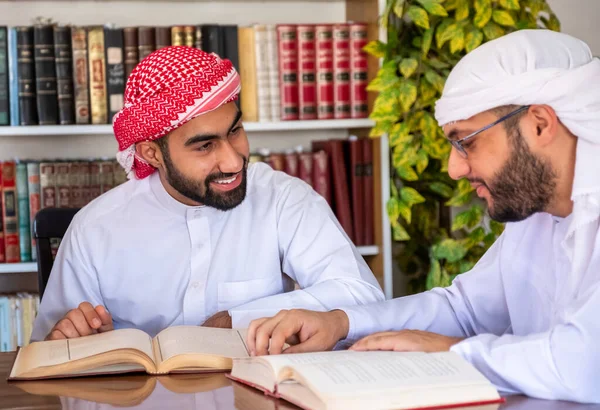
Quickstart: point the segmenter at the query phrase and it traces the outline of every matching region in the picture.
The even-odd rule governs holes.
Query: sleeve
[[[81,303],[85,301],[89,302],[93,305],[103,304],[97,277],[90,264],[85,262],[86,256],[81,243],[81,235],[78,228],[77,219],[73,220],[62,240],[57,253],[48,282],[35,319],[32,332],[31,341],[43,340],[55,324],[70,310],[75,308]]]
[[[508,334],[500,336],[488,333],[482,334],[465,340],[451,348],[472,364],[501,390],[507,392],[520,392],[532,397],[554,400],[600,403],[600,390],[597,383],[600,378],[600,351],[596,344],[600,338],[600,325],[597,318],[600,307],[600,283],[598,283],[564,311],[561,320],[548,331],[524,336]]]
[[[506,231],[490,248],[471,271],[459,275],[448,288],[435,288],[426,292],[366,306],[355,306],[342,308],[348,316],[350,325],[346,344],[352,343],[361,338],[373,333],[406,329],[417,329],[455,337],[468,337],[481,333],[503,334],[509,327],[510,323],[500,269],[500,255]]]
[[[316,193],[311,187],[302,181],[294,179],[283,189],[277,204],[277,216],[279,245],[282,262],[282,271],[298,284],[300,289],[290,292],[276,295],[257,300],[230,310],[234,327],[246,326],[250,321],[261,317],[272,316],[282,309],[302,308],[319,311],[331,310],[339,307],[377,302],[385,299],[383,292],[371,270],[343,230],[324,198]]]

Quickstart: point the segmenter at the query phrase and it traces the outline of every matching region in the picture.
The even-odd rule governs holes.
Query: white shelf
[[[247,132],[292,131],[303,130],[317,130],[338,129],[361,128],[370,128],[374,126],[374,122],[369,119],[343,119],[339,120],[305,120],[273,122],[250,122],[244,123],[244,127]],[[35,126],[0,126],[0,136],[28,136],[51,135],[113,135],[113,129],[111,125],[51,125]]]
[[[0,263],[0,273],[20,273],[37,272],[37,262],[27,262],[25,263]],[[378,246],[373,245],[371,246],[361,246],[357,247],[362,256],[373,256],[378,254],[379,250]]]

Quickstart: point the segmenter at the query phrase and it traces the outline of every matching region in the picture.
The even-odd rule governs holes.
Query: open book
[[[276,397],[284,399],[302,408],[316,410],[349,409],[402,409],[447,407],[501,403],[503,400],[490,382],[473,367],[458,355],[452,352],[429,353],[413,352],[386,352],[376,351],[368,352],[336,351],[332,352],[281,355],[234,359],[230,378],[249,385]]]
[[[153,338],[141,330],[131,329],[122,329],[78,338],[48,341],[34,342],[18,350],[8,380],[22,380],[69,377],[97,374],[110,374],[140,371],[152,374],[165,374],[175,372],[205,372],[226,371],[231,369],[233,358],[249,357],[246,343],[246,330],[226,329],[191,326],[174,326],[163,330]]]

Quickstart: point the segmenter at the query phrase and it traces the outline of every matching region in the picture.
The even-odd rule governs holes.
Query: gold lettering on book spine
[[[102,27],[89,29],[88,38],[89,59],[90,63],[89,70],[90,80],[91,114],[93,124],[106,124],[108,115],[107,110],[107,94],[105,76],[104,35]]]

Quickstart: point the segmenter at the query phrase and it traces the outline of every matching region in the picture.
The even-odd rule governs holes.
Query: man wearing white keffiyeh
[[[264,333],[287,337],[296,334],[301,343],[293,347],[295,351],[328,349],[341,340],[356,342],[351,348],[355,350],[383,350],[454,351],[472,363],[502,391],[523,393],[534,397],[600,403],[600,349],[596,346],[600,338],[600,195],[600,60],[593,57],[586,43],[567,35],[545,30],[521,30],[482,45],[462,59],[449,75],[442,97],[436,104],[436,118],[453,146],[448,172],[454,179],[467,178],[486,202],[492,218],[508,223],[504,233],[470,272],[458,276],[450,287],[371,305],[345,308],[325,313],[293,311],[269,320],[259,319],[250,326],[250,347],[262,354]],[[279,350],[271,339],[271,350]]]

